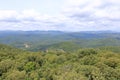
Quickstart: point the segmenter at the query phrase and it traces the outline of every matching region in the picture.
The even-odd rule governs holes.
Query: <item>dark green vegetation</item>
[[[120,33],[116,32],[107,31],[91,32],[70,32],[50,31],[1,31],[0,34],[0,45],[0,80],[120,80]],[[3,45],[6,44],[10,46]]]
[[[45,52],[31,52],[18,49],[14,48],[4,45],[0,45],[0,80],[120,80],[120,48],[118,47],[103,47],[95,49],[85,48],[87,49],[80,49],[73,52],[67,52],[63,50],[59,49],[55,50],[48,50]]]
[[[120,46],[120,34],[119,32],[105,31],[95,31],[97,32],[93,31],[89,32],[90,31],[86,32],[68,32],[52,31],[1,31],[0,34],[0,43],[6,44],[11,46],[27,50],[34,51],[38,51],[43,50],[41,51],[48,49],[59,49],[71,52],[71,51],[75,51],[81,48],[93,48],[107,46]]]

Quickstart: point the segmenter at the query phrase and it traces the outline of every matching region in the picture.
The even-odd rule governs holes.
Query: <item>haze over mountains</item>
[[[73,32],[69,32],[53,31],[0,31],[0,43],[10,45],[14,47],[15,47],[27,50],[35,51],[51,49],[61,49],[69,51],[76,49],[88,47],[89,48],[99,47],[106,46],[120,46],[120,34],[119,32],[109,31],[89,31]]]

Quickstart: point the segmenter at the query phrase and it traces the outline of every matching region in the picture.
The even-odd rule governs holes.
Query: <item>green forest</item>
[[[70,52],[59,49],[54,50],[50,49],[45,51],[39,51],[35,52],[27,51],[19,49],[12,47],[6,45],[0,44],[0,80],[120,80],[120,54],[119,47],[109,47],[91,48],[86,48],[78,49],[74,51]]]
[[[120,0],[0,0],[0,80],[120,80]]]
[[[42,51],[40,50],[45,51],[47,49],[62,49],[66,51],[73,52],[71,51],[75,51],[81,48],[93,48],[109,46],[113,46],[117,47],[120,46],[120,34],[119,32],[103,31],[92,31],[70,32],[53,31],[0,31],[0,43],[12,46],[13,47],[14,47],[26,50],[33,51]]]

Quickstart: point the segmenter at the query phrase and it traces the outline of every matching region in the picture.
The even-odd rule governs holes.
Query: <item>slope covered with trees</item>
[[[7,46],[5,45],[0,45],[0,80],[120,80],[120,52],[115,50],[118,48],[111,48],[113,47],[107,48],[103,48],[92,49],[88,48],[84,49],[80,49],[73,52],[67,52],[63,50],[48,50],[44,52],[33,52],[25,51]],[[114,50],[109,50],[109,49],[113,49]]]
[[[106,46],[120,46],[120,34],[119,32],[105,31],[89,31],[83,32],[85,31],[81,32],[68,32],[52,31],[0,31],[0,43],[6,44],[11,46],[26,50],[35,51],[37,51],[49,49],[62,49],[66,51],[70,51],[70,52],[74,50],[76,50],[80,48],[92,48]]]

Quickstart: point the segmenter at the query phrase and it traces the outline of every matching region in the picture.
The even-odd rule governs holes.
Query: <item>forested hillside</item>
[[[105,31],[89,31],[83,32],[85,31],[81,32],[68,32],[52,31],[0,31],[0,43],[5,44],[22,49],[26,50],[35,51],[39,51],[44,50],[44,51],[48,49],[62,49],[66,51],[71,51],[69,52],[76,50],[80,48],[93,48],[107,46],[120,46],[120,34],[119,32]]]
[[[120,54],[119,47],[109,47],[105,48],[105,47],[93,49],[93,48],[80,49],[73,52],[67,52],[63,50],[51,50],[35,52],[31,52],[18,49],[14,48],[4,45],[0,45],[0,80],[120,80]]]

